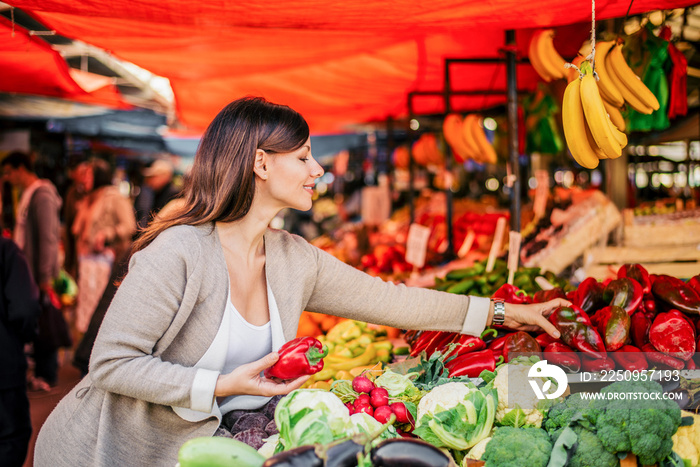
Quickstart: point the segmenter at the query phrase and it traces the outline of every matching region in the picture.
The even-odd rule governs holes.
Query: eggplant
[[[358,454],[362,454],[364,451],[364,446],[352,440],[348,440],[338,444],[334,445],[328,448],[326,452],[326,460],[325,467],[357,467],[358,461]]]
[[[371,463],[376,467],[450,467],[450,460],[447,455],[434,446],[426,442],[415,439],[390,439],[382,442],[371,450]]]
[[[314,445],[308,445],[281,452],[269,458],[263,463],[262,467],[323,467],[324,464],[322,459],[318,457]]]

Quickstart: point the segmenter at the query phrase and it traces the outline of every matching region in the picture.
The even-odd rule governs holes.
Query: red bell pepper
[[[623,346],[628,340],[630,335],[631,319],[630,315],[621,307],[612,305],[602,308],[595,313],[591,318],[592,324],[596,326],[599,333],[603,339],[607,351],[612,352]]]
[[[540,290],[534,293],[532,300],[532,303],[542,303],[558,298],[562,298],[566,299],[567,296],[565,291],[558,287],[547,290]]]
[[[570,347],[560,342],[551,342],[543,351],[544,358],[549,363],[557,365],[561,367],[566,371],[572,373],[578,372],[581,368],[581,360],[575,351]]]
[[[692,357],[695,352],[696,342],[695,327],[677,310],[672,310],[666,313],[661,313],[657,315],[652,324],[649,333],[649,340],[655,349],[666,354],[680,359],[686,361]]]
[[[490,349],[496,356],[503,355],[506,338],[509,336],[505,335],[495,339],[488,345],[488,349]]]
[[[657,305],[653,295],[650,295],[645,297],[641,306],[640,307],[640,311],[644,312],[650,320],[654,320],[653,319],[658,311]]]
[[[641,264],[623,264],[618,271],[617,278],[622,278],[626,277],[634,280],[638,282],[642,288],[642,292],[645,296],[651,294],[651,283],[648,272]]]
[[[615,369],[615,361],[610,358],[606,357],[602,358],[592,358],[585,355],[587,354],[582,354],[581,359],[582,367],[583,371],[590,372],[610,371]]]
[[[652,321],[648,316],[647,313],[638,312],[633,314],[631,318],[630,334],[633,344],[639,348],[641,348],[644,344],[648,343],[648,336]]]
[[[685,361],[663,353],[656,350],[651,343],[643,345],[641,349],[644,353],[647,360],[652,367],[657,367],[675,369],[679,370],[685,368]]]
[[[519,331],[514,333],[507,335],[504,342],[503,355],[506,362],[508,362],[513,355],[518,353],[522,354],[535,355],[539,356],[541,352],[541,347],[531,335],[523,331]]]
[[[642,351],[637,347],[630,345],[623,345],[621,348],[614,352],[608,353],[619,367],[624,370],[635,371],[648,370],[648,363]]]
[[[452,355],[460,355],[466,353],[482,350],[487,347],[482,339],[476,336],[466,335],[459,335],[458,339],[439,349],[444,355],[444,359]],[[454,344],[454,347],[451,351],[449,346]]]
[[[500,287],[493,293],[492,298],[498,298],[503,299],[506,303],[521,304],[527,304],[531,303],[530,299],[526,292],[522,290],[515,286],[506,283]]]
[[[697,367],[695,362],[692,358],[686,361],[685,369],[688,370],[693,370],[697,369]]]
[[[608,305],[614,305],[624,308],[627,313],[631,315],[635,312],[641,303],[643,298],[642,287],[636,280],[628,278],[622,278],[611,281],[605,288],[603,294],[603,298]]]
[[[496,358],[490,349],[485,349],[480,351],[463,354],[458,356],[446,363],[445,365],[449,372],[449,377],[467,376],[471,378],[476,378],[485,370],[494,371],[496,366]]]
[[[670,309],[676,309],[688,314],[700,314],[700,293],[696,292],[693,288],[680,279],[666,275],[658,275],[655,279],[652,286],[652,293],[656,299]]]
[[[595,278],[590,277],[581,282],[574,295],[570,301],[575,305],[582,309],[586,313],[594,313],[594,312],[607,304],[603,298],[603,292],[605,288],[603,284],[598,282]]]
[[[556,339],[546,333],[541,333],[535,337],[536,342],[537,341],[541,348],[545,348],[546,347],[553,342],[555,342],[562,343],[560,339]]]
[[[428,344],[423,350],[425,351],[428,356],[432,355],[436,351],[442,348],[449,343],[459,336],[459,333],[453,332],[443,332],[438,333]]]
[[[322,370],[324,366],[323,358],[328,354],[328,348],[315,338],[307,336],[303,336],[294,339],[282,345],[278,351],[279,357],[278,361],[273,365],[264,371],[265,377],[269,378],[273,377],[285,380],[297,378],[306,375],[312,375]]]
[[[588,354],[594,358],[603,359],[606,355],[605,345],[602,338],[595,328],[592,324],[588,315],[580,308],[575,305],[557,308],[549,317],[550,322],[555,325],[561,334],[561,340],[566,344],[575,349]]]
[[[700,295],[700,274],[697,275],[688,280],[687,285]]]
[[[441,331],[422,331],[412,347],[410,355],[413,356],[417,356],[422,351],[426,348],[437,338],[441,335]]]

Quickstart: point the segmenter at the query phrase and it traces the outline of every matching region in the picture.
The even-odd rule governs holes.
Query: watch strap
[[[494,311],[492,319],[492,325],[503,325],[505,318],[505,303],[503,299],[497,298],[492,298],[491,300],[494,306]]]

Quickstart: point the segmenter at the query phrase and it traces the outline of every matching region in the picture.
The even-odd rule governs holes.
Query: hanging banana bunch
[[[605,67],[609,73],[611,81],[619,91],[626,103],[635,110],[639,112],[647,115],[660,108],[660,106],[657,98],[634,72],[629,66],[624,58],[622,51],[622,44],[614,44],[604,58]],[[596,71],[600,59],[596,58]]]
[[[566,66],[566,62],[555,48],[553,43],[554,31],[551,29],[537,30],[533,35],[529,45],[529,51],[528,55],[530,62],[535,70],[545,82],[549,82],[553,80],[565,78],[567,73]]]
[[[447,143],[452,149],[458,162],[463,162],[467,159],[471,159],[479,163],[489,163],[493,164],[497,162],[497,155],[492,145],[489,141],[485,133],[483,126],[483,118],[477,114],[468,114],[463,118],[457,114],[448,114],[443,122],[443,132]]]
[[[621,156],[622,150],[627,144],[627,137],[613,123],[607,111],[591,66],[588,61],[582,61],[580,71],[580,77],[571,81],[565,90],[562,108],[562,117],[566,141],[570,151],[575,160],[583,167],[592,169],[598,166],[599,160],[609,158],[613,159]]]

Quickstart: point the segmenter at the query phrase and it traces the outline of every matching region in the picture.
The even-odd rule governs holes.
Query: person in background
[[[53,294],[53,281],[59,275],[60,211],[62,201],[55,187],[49,180],[41,179],[34,173],[30,156],[21,152],[13,152],[4,158],[1,163],[3,178],[16,188],[21,190],[13,236],[14,241],[24,252],[33,277],[41,292],[50,296]],[[32,389],[47,391],[58,382],[58,349],[52,345],[37,339],[33,343],[34,377],[30,382]]]
[[[262,407],[270,398],[299,388],[309,377],[283,380],[265,378],[261,373],[279,360],[278,348],[295,337],[302,310],[317,312],[405,329],[432,329],[479,335],[495,318],[509,328],[530,331],[543,329],[557,339],[558,331],[545,317],[567,300],[559,299],[536,305],[505,304],[505,315],[491,300],[399,285],[374,278],[346,264],[288,232],[267,227],[283,208],[310,210],[315,182],[324,172],[312,155],[308,124],[295,110],[257,98],[243,98],[230,103],[214,118],[202,139],[183,193],[183,202],[166,216],[156,217],[135,241],[129,269],[107,311],[92,352],[89,373],[61,401],[44,424],[37,439],[34,459],[36,467],[175,465],[179,448],[190,438],[215,435],[223,414],[236,409],[253,410]]]
[[[25,460],[32,431],[29,404],[27,396],[27,361],[24,351],[24,344],[34,337],[40,310],[38,289],[33,279],[24,254],[12,240],[0,237],[0,458],[2,466],[11,467],[21,467]]]
[[[142,170],[144,181],[141,190],[134,203],[137,213],[137,221],[139,229],[144,229],[153,216],[157,213],[169,202],[178,196],[180,190],[173,184],[174,169],[173,165],[168,161],[164,159],[157,159],[148,167]]]
[[[64,197],[63,213],[64,231],[64,269],[72,277],[77,279],[77,264],[76,241],[75,236],[72,231],[72,227],[77,213],[77,207],[79,203],[88,193],[88,173],[90,170],[90,164],[86,161],[78,158],[74,158],[69,169],[68,175],[72,182]]]
[[[72,230],[76,238],[76,248],[78,256],[78,294],[75,312],[75,328],[80,333],[86,333],[91,318],[108,283],[114,263],[119,261],[128,250],[136,229],[135,214],[130,200],[121,194],[116,186],[112,185],[112,169],[108,162],[100,159],[90,160],[87,176],[87,187],[91,192],[80,202]]]

